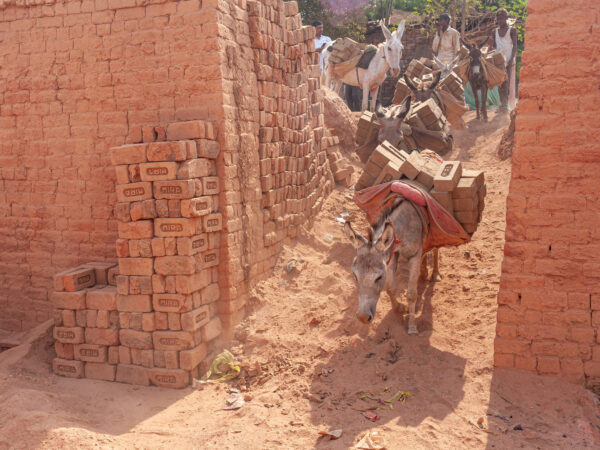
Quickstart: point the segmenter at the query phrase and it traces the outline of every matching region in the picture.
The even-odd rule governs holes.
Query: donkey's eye
[[[379,283],[382,279],[382,275],[380,275],[380,277],[379,275],[375,281],[375,283]]]

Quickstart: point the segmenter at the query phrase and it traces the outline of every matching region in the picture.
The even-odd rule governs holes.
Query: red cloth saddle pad
[[[460,245],[470,241],[470,237],[452,215],[445,210],[424,188],[415,183],[403,181],[393,181],[364,189],[355,193],[354,202],[366,213],[368,222],[373,226],[384,209],[391,206],[397,196],[401,196],[416,205],[425,209],[429,220],[429,232],[423,235],[423,253],[433,248]]]

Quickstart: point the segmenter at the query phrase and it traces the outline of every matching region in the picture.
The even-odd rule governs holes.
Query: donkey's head
[[[377,109],[376,113],[381,127],[379,131],[378,140],[380,143],[387,140],[391,144],[397,147],[403,139],[403,135],[401,129],[402,122],[410,110],[411,98],[409,95],[402,105],[396,105],[386,109]]]
[[[382,31],[386,40],[383,44],[384,57],[392,71],[392,76],[397,76],[400,71],[400,63],[403,50],[403,46],[401,42],[401,39],[405,29],[405,22],[404,20],[398,25],[397,29],[391,32],[382,21],[381,24]]]
[[[408,76],[405,73],[404,78],[405,82],[410,89],[412,90],[412,94],[415,98],[415,102],[422,102],[426,101],[431,98],[434,91],[440,80],[441,76],[441,72],[437,72],[432,81],[427,87],[419,87],[415,86]]]
[[[449,63],[445,63],[438,58],[438,57],[434,55],[433,59],[438,68],[441,72],[441,76],[440,79],[444,79],[445,78],[452,72],[454,68],[457,64],[460,58],[460,55],[456,56],[454,60]]]
[[[370,323],[375,316],[377,303],[382,290],[386,287],[387,276],[394,276],[388,273],[388,263],[393,248],[395,232],[392,225],[388,222],[382,227],[378,227],[379,232],[369,229],[368,239],[355,232],[350,223],[346,222],[343,228],[358,252],[353,262],[352,271],[356,280],[358,291],[358,307],[356,315],[359,320],[366,324]]]
[[[473,45],[463,40],[463,44],[466,46],[469,51],[469,56],[471,69],[473,74],[481,73],[481,60],[482,54],[481,50],[485,45],[488,40],[487,38],[477,45]]]

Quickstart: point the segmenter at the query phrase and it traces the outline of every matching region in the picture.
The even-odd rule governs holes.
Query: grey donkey
[[[449,63],[445,63],[438,58],[434,54],[433,58],[434,62],[440,71],[442,80],[448,76],[452,72],[454,68],[458,63],[460,59],[460,55],[456,56],[454,60]]]
[[[387,292],[395,308],[402,313],[406,310],[397,302],[397,296],[406,288],[409,318],[408,327],[408,335],[418,335],[415,317],[419,274],[424,275],[423,267],[426,275],[426,258],[423,258],[422,235],[425,222],[416,206],[409,201],[399,198],[389,210],[383,212],[376,225],[369,230],[369,235],[366,239],[354,230],[350,222],[345,222],[344,229],[357,251],[352,268],[358,288],[358,308],[356,315],[361,322],[368,324],[373,320],[381,291]],[[439,280],[438,253],[434,250],[434,265],[432,279]]]
[[[395,147],[401,147],[403,144],[403,134],[401,129],[401,125],[407,114],[409,113],[412,100],[410,96],[405,99],[404,103],[384,109],[379,108],[376,110],[376,114],[381,127],[378,133],[378,142],[382,143],[382,142],[387,141]]]

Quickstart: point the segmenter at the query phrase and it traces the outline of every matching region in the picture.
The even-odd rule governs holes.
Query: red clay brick
[[[151,276],[153,273],[153,258],[119,258],[119,273],[123,275],[142,275]]]
[[[115,379],[116,367],[118,366],[105,363],[86,362],[85,365],[85,377],[87,378],[108,381],[114,381]]]
[[[177,179],[181,180],[199,178],[208,176],[211,172],[212,167],[212,163],[205,159],[199,159],[192,159],[181,163],[177,171]]]
[[[191,236],[195,235],[198,227],[202,222],[200,218],[194,218],[190,219],[186,218],[163,218],[154,220],[154,234],[158,237],[170,237]]]
[[[177,313],[181,312],[190,311],[192,307],[192,301],[191,296],[179,294],[155,294],[152,296],[153,310],[161,312],[173,312]]]
[[[107,358],[107,347],[105,346],[89,344],[79,344],[75,346],[74,355],[75,359],[88,362],[96,362],[101,363],[106,362]]]
[[[139,220],[141,221],[125,223],[121,222],[118,223],[118,234],[121,239],[140,239],[151,238],[154,236],[153,227],[153,221],[149,220]]]
[[[53,337],[58,341],[64,344],[78,344],[84,342],[84,329],[80,327],[53,327]]]
[[[136,331],[128,329],[121,329],[119,333],[120,340],[121,344],[125,346],[130,348],[143,349],[153,349],[152,334],[148,332],[144,332]]]
[[[73,360],[74,358],[74,344],[66,344],[56,341],[54,345],[57,356],[62,359]]]
[[[148,182],[136,182],[138,183],[133,183],[118,185],[116,186],[117,198],[118,202],[136,202],[153,198],[152,197],[152,183]]]
[[[157,199],[188,199],[194,197],[195,185],[192,180],[173,180],[171,181],[158,181],[154,182],[154,197]]]
[[[114,286],[98,286],[87,291],[86,302],[86,306],[88,309],[105,310],[117,310],[116,300],[117,290]]]
[[[113,166],[124,164],[132,164],[146,162],[146,144],[133,144],[131,145],[126,145],[118,147],[114,147],[110,149],[111,162]]]
[[[186,387],[189,383],[189,372],[179,369],[150,369],[148,372],[151,383],[156,386],[180,389]]]
[[[180,331],[156,331],[152,333],[153,337],[154,347],[157,350],[173,350],[173,351],[189,349],[194,346],[194,339],[191,333]]]
[[[177,178],[178,168],[178,164],[175,162],[154,162],[148,163],[140,164],[140,175],[142,181],[155,181],[174,180]]]
[[[129,384],[138,385],[143,385],[148,386],[150,383],[148,375],[148,369],[138,366],[124,364],[120,364],[117,366],[116,377],[116,381]]]
[[[51,294],[53,304],[54,308],[76,310],[83,310],[86,306],[85,301],[87,290],[71,292],[66,291],[64,292],[55,292]]]
[[[163,275],[182,275],[195,273],[195,268],[196,266],[194,257],[190,256],[167,256],[161,257],[154,258],[154,269],[156,273]]]
[[[68,360],[63,359],[59,358],[55,358],[53,361],[53,370],[55,374],[67,377],[76,378],[82,378],[84,375],[84,363],[80,361]]]
[[[204,306],[199,308],[183,314],[181,314],[181,326],[184,331],[188,331],[193,332],[200,329],[208,323],[210,319],[210,314],[208,306]]]
[[[117,304],[119,312],[148,312],[152,311],[151,299],[150,295],[117,295]]]
[[[193,121],[172,123],[167,126],[167,139],[173,141],[188,139],[204,139],[206,127],[204,122],[197,120]]]
[[[161,162],[180,161],[185,161],[187,158],[187,143],[184,141],[179,141],[177,142],[157,142],[148,144],[147,157],[149,161]]]
[[[88,344],[94,344],[108,346],[119,345],[118,333],[117,329],[110,328],[106,329],[98,328],[91,328],[89,327],[85,329],[85,342]]]

